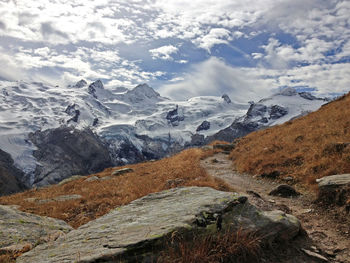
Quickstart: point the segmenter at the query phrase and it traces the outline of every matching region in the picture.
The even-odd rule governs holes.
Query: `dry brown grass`
[[[315,183],[315,179],[328,175],[346,173],[350,173],[350,145],[346,144],[350,142],[350,95],[348,94],[335,101],[321,107],[321,109],[306,116],[288,122],[282,125],[259,131],[250,134],[240,140],[230,155],[237,169],[241,172],[245,172],[253,174],[269,173],[273,171],[277,171],[281,172],[282,176],[292,176],[309,187],[314,188]]]
[[[216,140],[212,142],[209,144],[211,146],[223,144],[229,144],[231,143],[224,141]]]
[[[161,254],[157,262],[160,263],[205,263],[234,262],[238,263],[251,262],[257,262],[261,251],[261,239],[252,233],[246,233],[240,230],[236,231],[230,230],[226,232],[213,235],[194,236],[191,240],[181,238],[175,242],[169,242],[168,246]]]
[[[15,256],[10,254],[3,254],[5,255],[0,255],[0,263],[14,263],[15,261]]]
[[[178,154],[172,157],[154,162],[148,162],[132,165],[124,166],[132,168],[135,172],[119,176],[115,176],[109,180],[104,180],[88,182],[84,181],[86,178],[79,179],[62,185],[57,185],[36,190],[34,189],[13,195],[0,198],[0,204],[10,205],[20,205],[20,210],[32,213],[62,219],[75,228],[105,214],[115,207],[127,204],[134,200],[151,193],[157,192],[178,186],[205,186],[214,188],[220,190],[230,190],[230,187],[221,180],[211,177],[200,165],[200,160],[214,153],[211,151],[204,151],[200,149],[189,149]],[[78,194],[83,197],[77,200],[72,200],[61,202],[54,201],[42,204],[28,200],[28,198],[35,198],[39,200],[53,198],[62,195],[70,195],[73,194]],[[101,177],[110,176],[113,171],[124,167],[109,168],[100,173],[95,175]]]
[[[15,250],[7,250],[9,251],[4,250],[0,250],[0,263],[14,263],[19,256],[28,251],[32,249],[32,246],[28,244]]]

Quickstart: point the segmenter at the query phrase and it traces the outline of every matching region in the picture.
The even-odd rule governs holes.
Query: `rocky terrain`
[[[246,242],[250,232],[254,234],[254,238],[247,242],[255,242],[255,246],[241,243],[249,250],[238,250],[238,253],[251,253],[250,259],[234,261],[235,256],[239,258],[242,254],[233,255],[217,254],[218,258],[231,257],[232,262],[280,262],[284,263],[299,262],[317,263],[322,262],[349,262],[349,229],[347,221],[342,220],[339,213],[325,210],[317,203],[313,203],[316,198],[314,193],[305,190],[293,181],[275,179],[238,173],[232,166],[227,154],[223,151],[203,159],[200,164],[212,176],[222,179],[234,188],[235,192],[225,192],[206,187],[178,187],[144,196],[126,205],[117,207],[101,217],[74,229],[62,221],[21,212],[14,207],[1,206],[0,231],[7,237],[0,246],[0,256],[7,253],[22,255],[17,258],[16,262],[111,262],[120,260],[124,262],[170,262],[168,249],[183,245],[186,240],[200,240],[201,236],[209,238],[219,237],[226,233],[245,233],[240,242]],[[350,179],[348,175],[321,178],[319,185],[328,194],[339,193],[335,189],[349,185]],[[114,174],[127,178],[135,170],[129,169],[114,170]],[[82,198],[82,196],[56,196],[55,201],[64,202]],[[94,176],[78,184],[86,184],[98,181],[98,177]],[[47,203],[55,200],[40,199],[36,198],[36,202]],[[73,185],[67,181],[63,185]],[[214,257],[212,252],[206,257]]]
[[[36,166],[33,179],[32,185],[41,186],[57,183],[65,179],[64,175],[69,176],[77,174],[89,174],[101,171],[107,167],[112,166],[111,158],[107,147],[90,129],[78,130],[66,127],[60,127],[60,128],[38,131],[29,134],[29,138],[33,144],[38,148],[33,151],[33,155],[40,164]]]
[[[243,229],[248,232],[253,232],[262,237],[261,242],[267,243],[282,242],[288,242],[301,234],[301,223],[293,216],[280,211],[262,211],[248,202],[247,197],[234,193],[217,191],[210,188],[195,187],[177,188],[166,191],[148,195],[125,206],[121,206],[102,217],[59,237],[55,241],[42,244],[18,258],[16,262],[109,262],[120,259],[124,262],[148,262],[153,261],[164,247],[165,241],[175,235],[195,235],[207,233],[214,234],[220,231]],[[218,216],[222,221],[218,229]]]
[[[327,177],[323,177],[319,182],[319,194],[307,189],[290,178],[281,179],[275,178],[274,179],[261,176],[255,176],[240,173],[232,167],[232,163],[226,154],[221,153],[202,161],[202,165],[206,168],[211,175],[223,179],[241,193],[246,193],[250,202],[264,210],[278,209],[287,213],[291,213],[299,219],[310,240],[305,252],[308,256],[305,260],[287,261],[285,262],[350,262],[350,232],[348,216],[345,212],[336,208],[334,200],[339,200],[338,198],[349,194],[350,175],[338,175]],[[292,191],[281,191],[281,186],[288,186]],[[295,196],[295,188],[302,192]],[[275,262],[284,262],[282,258]],[[326,206],[321,205],[325,201]]]
[[[146,84],[140,85],[130,90],[121,87],[107,88],[98,80],[90,84],[83,80],[74,85],[66,87],[53,87],[38,83],[12,82],[0,81],[0,106],[3,112],[0,127],[0,149],[10,154],[16,167],[25,174],[16,178],[27,187],[40,186],[58,182],[75,174],[88,174],[113,165],[120,165],[161,158],[180,151],[187,147],[202,145],[216,139],[231,141],[252,131],[283,122],[317,109],[326,102],[307,93],[289,89],[255,103],[251,102],[251,106],[235,103],[225,94],[220,97],[200,97],[192,98],[187,101],[172,101],[163,97]]]

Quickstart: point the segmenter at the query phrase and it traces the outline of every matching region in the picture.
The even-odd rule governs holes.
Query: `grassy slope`
[[[254,174],[268,173],[274,171],[279,171],[284,176],[292,176],[308,186],[313,186],[317,178],[333,174],[350,173],[350,145],[346,147],[346,143],[350,142],[350,93],[335,101],[321,107],[321,109],[308,115],[268,129],[255,132],[239,140],[236,147],[230,155],[236,167],[239,171]]]
[[[86,182],[86,178],[80,179],[61,185],[57,185],[37,190],[33,189],[25,192],[0,198],[0,204],[10,204],[19,205],[21,210],[37,214],[61,219],[65,221],[75,228],[107,213],[112,209],[118,206],[127,204],[134,200],[153,192],[157,192],[178,186],[205,186],[212,187],[219,190],[231,190],[228,186],[220,180],[209,176],[206,172],[200,165],[200,159],[212,154],[213,150],[205,151],[198,149],[189,149],[171,157],[154,162],[148,162],[126,166],[133,169],[135,172],[119,176],[115,176],[109,180],[105,180]],[[70,195],[73,194],[80,194],[83,198],[76,200],[72,200],[61,202],[56,201],[40,204],[40,203],[27,200],[29,198],[35,198],[39,200],[48,199],[62,195]],[[99,177],[110,176],[113,171],[124,167],[109,168],[95,175]],[[182,179],[178,182],[169,183],[169,180]]]

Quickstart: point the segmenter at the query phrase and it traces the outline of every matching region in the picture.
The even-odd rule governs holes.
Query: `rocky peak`
[[[140,84],[133,89],[127,92],[128,94],[132,94],[140,98],[144,97],[149,98],[155,98],[160,97],[160,94],[158,93],[152,88],[146,84]]]
[[[88,89],[88,93],[92,95],[95,98],[97,98],[96,91],[99,89],[104,89],[104,88],[103,84],[101,80],[98,80],[94,82],[89,85]]]
[[[77,88],[82,88],[86,86],[87,84],[87,82],[83,79],[79,81],[72,87]]]

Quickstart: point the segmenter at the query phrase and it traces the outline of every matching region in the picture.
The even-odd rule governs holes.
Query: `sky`
[[[229,94],[234,101],[243,102],[260,98],[285,87],[295,87],[301,90],[308,90],[320,96],[350,92],[350,0],[344,0],[131,0],[0,0],[0,79],[33,81],[62,86],[72,84],[82,79],[89,81],[101,79],[106,87],[124,86],[129,88],[141,83],[147,83],[158,91],[161,95],[180,100],[196,96]]]

